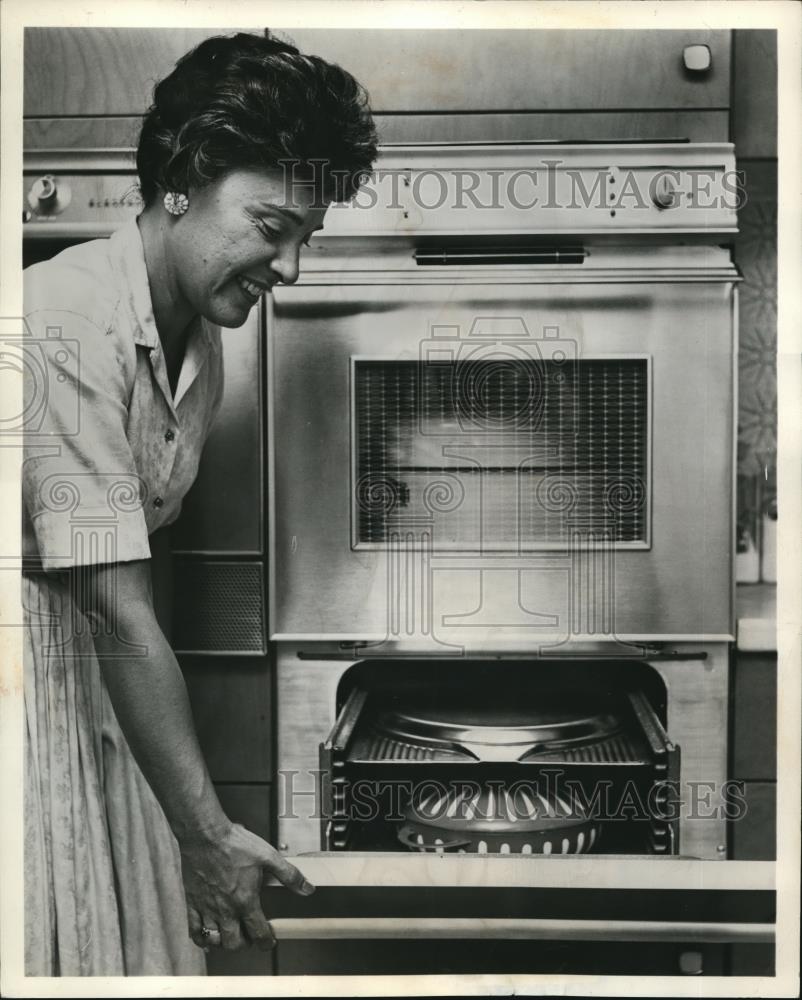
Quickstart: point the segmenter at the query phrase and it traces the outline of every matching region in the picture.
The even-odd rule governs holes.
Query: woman
[[[227,818],[218,801],[196,740],[181,671],[153,612],[149,535],[176,519],[221,397],[222,371],[219,327],[239,328],[265,291],[297,279],[300,248],[321,225],[329,201],[350,199],[375,157],[375,132],[364,92],[348,73],[265,35],[209,39],[190,52],[157,87],[141,133],[136,160],[145,210],[110,239],[83,244],[25,271],[25,320],[47,370],[42,380],[27,372],[26,401],[37,406],[46,383],[42,424],[28,446],[23,470],[26,746],[26,968],[29,975],[199,974],[205,971],[202,947],[271,946],[271,930],[259,903],[259,890],[265,871],[296,892],[308,894],[313,888],[273,847]]]

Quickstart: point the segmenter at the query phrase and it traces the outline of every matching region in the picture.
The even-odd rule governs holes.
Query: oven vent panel
[[[222,562],[176,558],[173,569],[175,581],[174,598],[173,644],[176,651],[192,653],[264,653],[266,649],[264,603],[263,566],[255,562]]]
[[[562,360],[487,356],[453,361],[356,361],[354,371],[354,546],[385,546],[415,539],[435,549],[487,550],[569,546],[578,537],[612,545],[648,545],[648,440],[649,386],[647,358]]]

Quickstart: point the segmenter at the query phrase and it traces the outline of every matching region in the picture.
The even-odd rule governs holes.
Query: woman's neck
[[[142,240],[146,267],[155,321],[164,353],[168,361],[180,364],[191,325],[197,315],[180,292],[168,249],[167,231],[170,221],[160,204],[154,202],[140,214],[137,221]]]

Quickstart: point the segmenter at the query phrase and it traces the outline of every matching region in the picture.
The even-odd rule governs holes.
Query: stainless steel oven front
[[[735,227],[732,146],[630,145],[399,148],[385,150],[367,203],[331,211],[330,231],[313,250],[297,286],[275,289],[268,325],[271,604],[270,629],[277,651],[279,833],[287,851],[420,850],[585,850],[726,858],[728,642],[732,639],[734,379],[737,274],[725,244]],[[503,794],[545,761],[583,765],[586,784],[641,762],[653,788],[674,774],[681,797],[708,783],[711,810],[685,809],[676,821],[647,825],[641,837],[545,837],[505,836],[426,834],[414,790],[406,799],[406,823],[370,825],[353,820],[353,782],[363,775],[390,782],[390,776],[481,776],[472,807],[493,799],[485,781],[502,781]],[[606,707],[628,749],[606,737],[571,747],[553,726],[588,720],[588,699]],[[545,196],[521,206],[520,176]],[[317,814],[293,808],[298,795],[316,800]],[[457,801],[446,791],[439,800],[452,822]],[[548,728],[552,742],[516,738]],[[698,198],[700,174],[707,178],[704,208]],[[577,718],[564,715],[573,691]]]
[[[554,651],[577,639],[605,637],[623,642],[728,639],[732,633],[731,575],[733,378],[733,275],[723,252],[691,247],[677,253],[599,247],[582,262],[516,270],[439,266],[345,278],[314,275],[301,287],[275,294],[271,344],[274,441],[293,446],[274,448],[273,638],[423,644],[446,655],[470,648]]]

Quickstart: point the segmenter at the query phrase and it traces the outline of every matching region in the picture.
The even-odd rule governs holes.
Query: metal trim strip
[[[318,887],[425,886],[430,889],[454,886],[484,888],[551,888],[616,889],[727,890],[739,892],[753,890],[776,891],[777,866],[775,862],[700,860],[665,856],[631,857],[623,863],[625,856],[602,857],[553,855],[548,857],[503,855],[426,856],[401,852],[315,852],[285,858],[301,869],[309,880]]]
[[[115,173],[136,174],[136,150],[132,147],[110,147],[108,148],[60,148],[27,150],[23,152],[23,173],[77,172],[82,173]]]
[[[775,940],[775,924],[685,921],[679,922],[664,921],[468,918],[400,918],[372,917],[336,917],[274,918],[270,923],[277,940],[340,939],[381,940],[491,939],[532,940],[620,941],[674,943],[732,943],[773,944]]]

